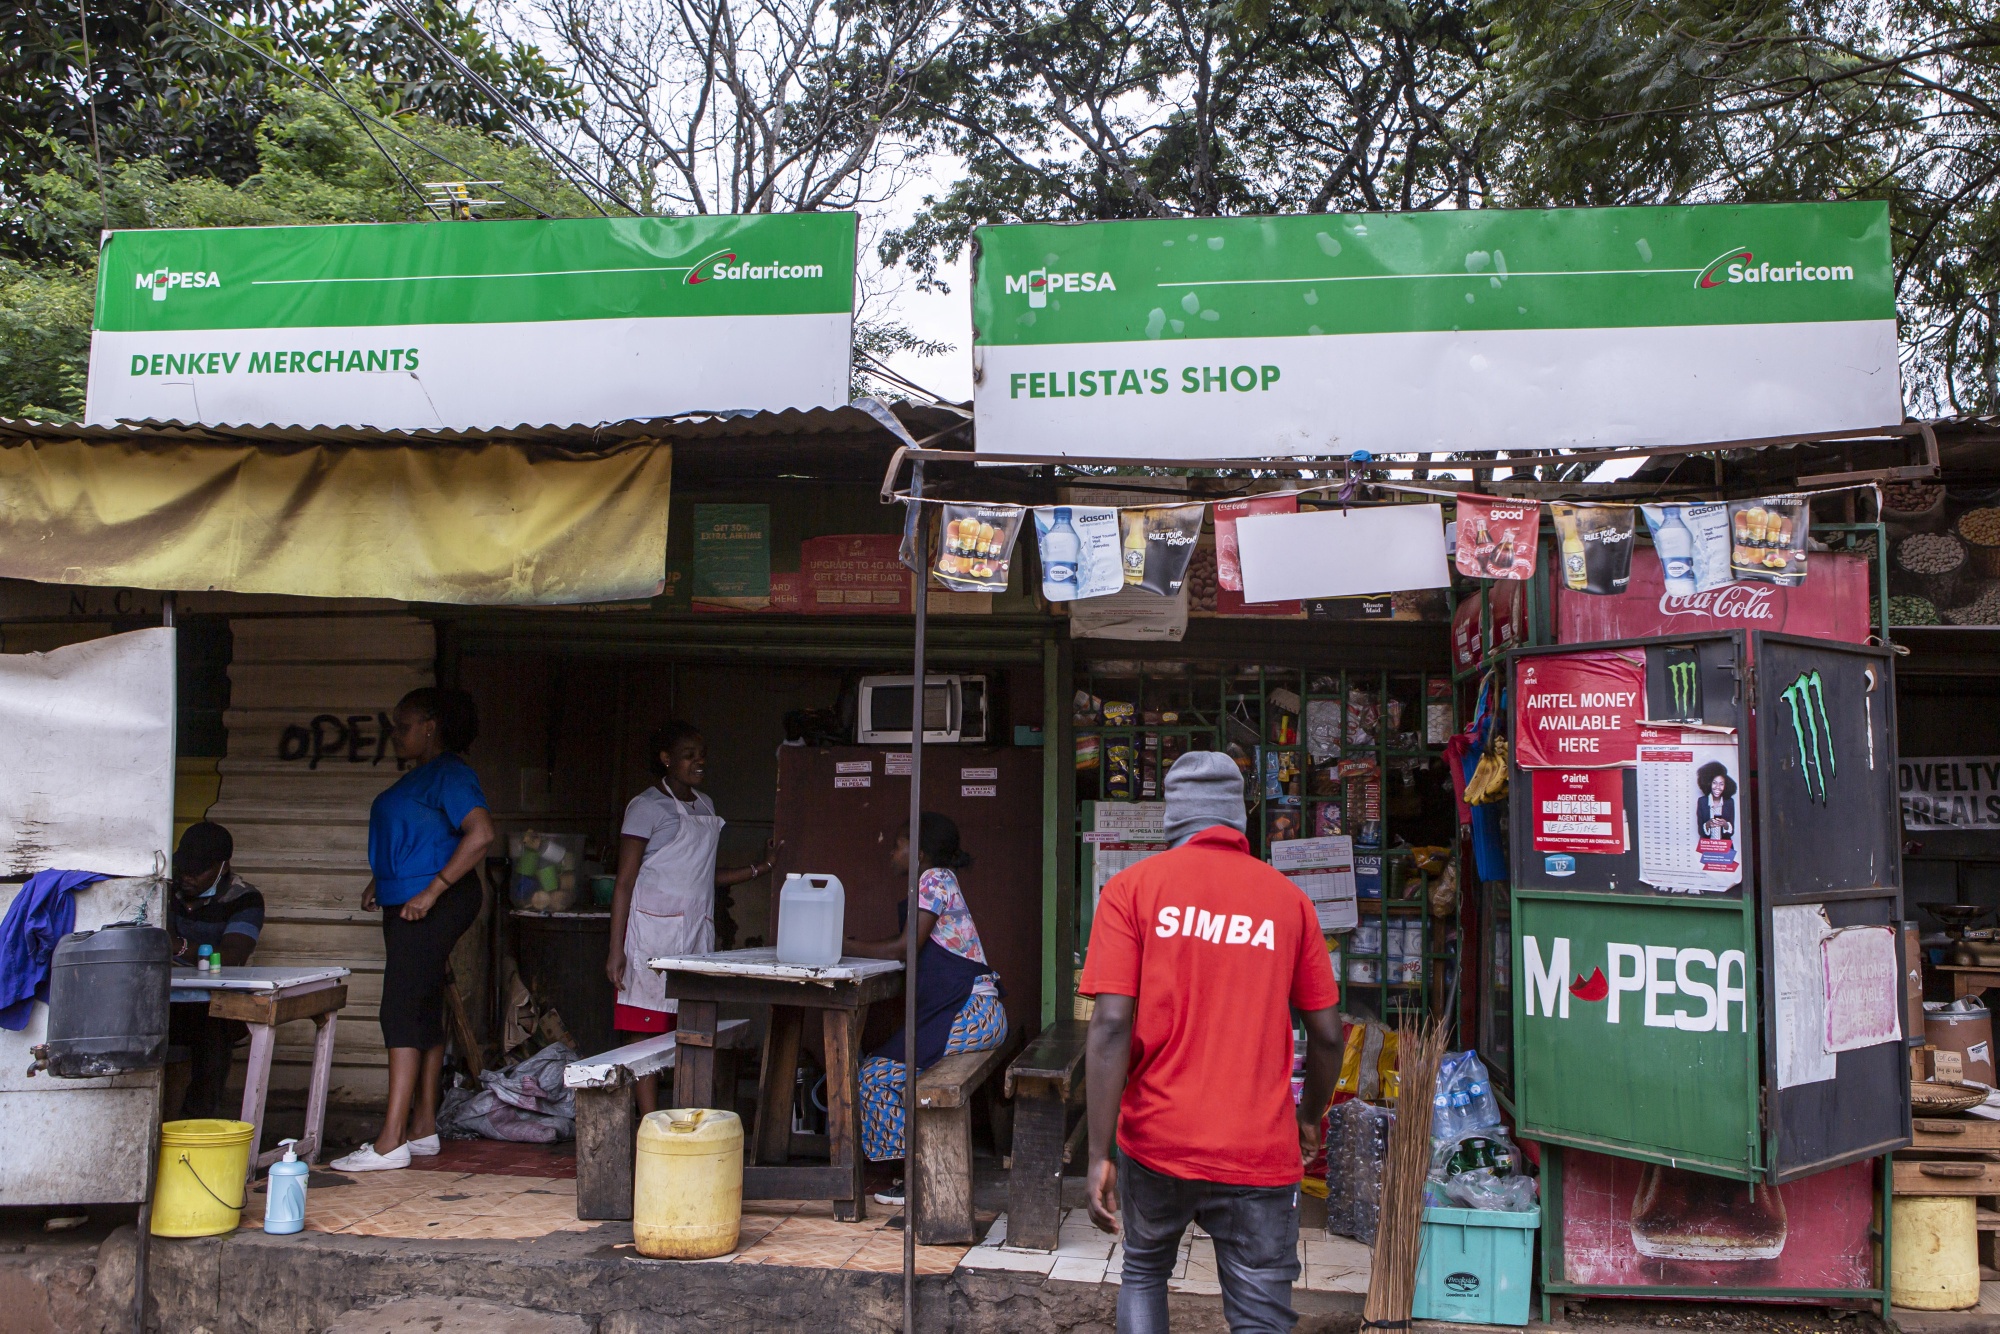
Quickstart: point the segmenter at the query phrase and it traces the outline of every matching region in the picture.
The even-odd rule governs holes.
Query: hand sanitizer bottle
[[[196,966],[198,971],[206,973],[212,969],[212,946],[204,944],[199,947]]]
[[[300,1232],[304,1228],[307,1184],[309,1165],[297,1157],[295,1152],[296,1140],[286,1139],[279,1142],[286,1149],[283,1158],[271,1165],[267,1174],[264,1231],[269,1234],[290,1234]]]

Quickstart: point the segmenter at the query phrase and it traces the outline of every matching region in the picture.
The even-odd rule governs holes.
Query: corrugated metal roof
[[[587,425],[526,424],[485,430],[389,430],[369,427],[212,424],[174,420],[127,421],[112,425],[69,424],[0,418],[0,445],[12,440],[55,439],[110,442],[140,439],[217,444],[349,444],[362,445],[453,444],[507,441],[594,450],[629,440],[691,441],[783,437],[872,437],[887,443],[898,438],[877,415],[859,406],[775,411],[723,410]],[[921,439],[969,419],[949,409],[900,402],[888,409],[912,436]]]

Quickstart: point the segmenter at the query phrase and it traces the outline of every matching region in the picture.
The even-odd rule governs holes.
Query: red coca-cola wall
[[[1634,551],[1628,588],[1618,595],[1593,595],[1556,588],[1555,623],[1559,642],[1574,643],[1745,629],[1863,643],[1870,634],[1868,561],[1860,556],[1812,552],[1805,582],[1794,589],[1745,580],[1686,597],[1666,595],[1658,555],[1649,549]]]
[[[1748,1183],[1724,1183],[1712,1177],[1686,1184],[1724,1189],[1677,1190],[1675,1182],[1657,1183],[1647,1200],[1638,1199],[1648,1164],[1570,1149],[1562,1154],[1562,1271],[1567,1282],[1596,1286],[1712,1286],[1718,1288],[1865,1288],[1873,1286],[1873,1163],[1855,1163],[1755,1193]],[[1769,1258],[1699,1259],[1643,1254],[1641,1250],[1766,1251],[1773,1249],[1774,1233],[1783,1239]]]

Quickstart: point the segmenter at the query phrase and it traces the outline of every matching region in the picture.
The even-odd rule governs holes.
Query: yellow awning
[[[476,604],[543,604],[637,599],[657,595],[664,582],[671,447],[643,440],[584,456],[515,442],[462,445],[253,445],[29,439],[0,448],[0,575],[48,583]]]

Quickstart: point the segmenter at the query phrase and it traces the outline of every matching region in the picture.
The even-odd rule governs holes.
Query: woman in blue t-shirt
[[[383,1128],[375,1141],[332,1163],[333,1170],[351,1172],[407,1168],[412,1156],[431,1156],[440,1151],[436,1127],[444,1046],[443,1010],[446,967],[454,945],[479,915],[483,898],[475,871],[496,836],[477,775],[461,755],[477,735],[474,702],[462,691],[427,687],[410,692],[395,708],[392,742],[400,763],[412,766],[372,803],[369,827],[369,861],[373,876],[363,896],[364,910],[383,909],[385,959],[379,1016],[388,1058],[389,1090]]]

